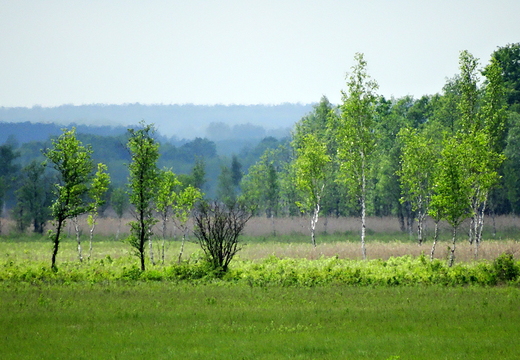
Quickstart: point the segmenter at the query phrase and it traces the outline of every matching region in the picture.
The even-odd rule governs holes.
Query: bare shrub
[[[198,207],[195,214],[195,220],[194,234],[210,263],[212,270],[226,272],[230,262],[235,255],[240,250],[239,243],[239,238],[247,222],[251,218],[251,214],[242,207],[237,204],[233,205],[228,205],[216,202],[212,204],[201,202]]]

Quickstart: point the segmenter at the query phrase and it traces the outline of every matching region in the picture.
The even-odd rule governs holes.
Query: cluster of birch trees
[[[241,185],[243,200],[256,206],[255,211],[274,217],[281,213],[296,215],[297,211],[310,216],[311,242],[316,245],[315,230],[320,214],[333,215],[355,214],[361,216],[361,245],[363,258],[366,258],[365,234],[367,214],[397,214],[404,228],[411,229],[416,221],[418,242],[424,242],[424,221],[428,215],[436,222],[435,237],[431,253],[432,258],[437,238],[439,221],[444,220],[453,227],[453,235],[450,262],[453,263],[456,245],[457,229],[464,220],[471,219],[470,242],[474,243],[476,257],[481,240],[485,214],[492,206],[490,196],[500,180],[506,145],[506,121],[517,118],[517,113],[507,110],[507,90],[504,80],[504,70],[495,55],[484,69],[480,69],[479,61],[466,51],[461,51],[459,61],[460,73],[445,85],[444,94],[415,100],[409,98],[387,100],[377,94],[378,84],[369,75],[363,54],[356,54],[355,63],[347,77],[347,89],[342,94],[342,104],[336,107],[331,105],[325,97],[315,106],[314,111],[300,120],[295,127],[290,147],[267,151],[256,165],[250,168]]]

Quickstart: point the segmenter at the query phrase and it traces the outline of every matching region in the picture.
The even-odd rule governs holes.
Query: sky
[[[461,50],[468,50],[485,65],[496,48],[520,41],[520,0],[358,0],[287,1],[283,0],[188,1],[132,0],[51,1],[0,0],[0,107],[18,107],[99,104],[246,104],[315,103],[324,95],[333,103],[341,102],[341,91],[346,89],[345,76],[353,65],[355,52],[364,53],[370,75],[379,85],[378,92],[386,97],[419,96],[440,92],[447,79],[458,73],[458,57]]]

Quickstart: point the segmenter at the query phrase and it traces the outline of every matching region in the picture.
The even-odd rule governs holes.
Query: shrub
[[[515,263],[514,258],[512,253],[503,253],[493,261],[493,268],[496,274],[497,280],[504,282],[515,281],[520,274],[520,270],[519,265]]]

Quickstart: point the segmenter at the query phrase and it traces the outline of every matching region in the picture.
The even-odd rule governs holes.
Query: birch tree
[[[480,243],[484,221],[484,213],[490,191],[499,179],[497,171],[503,160],[502,152],[503,148],[503,136],[505,125],[505,89],[503,84],[502,69],[494,58],[485,71],[487,79],[483,97],[478,87],[478,77],[477,72],[478,60],[466,51],[462,51],[460,57],[460,79],[461,99],[458,106],[461,115],[460,124],[460,136],[466,137],[465,142],[470,156],[466,158],[468,163],[464,165],[468,171],[468,175],[472,182],[472,192],[470,196],[472,213],[470,231],[470,243],[475,242],[475,256],[478,256],[478,248]]]
[[[341,115],[331,126],[338,125],[334,130],[337,135],[338,149],[338,159],[340,164],[338,181],[346,184],[350,195],[358,200],[361,207],[361,241],[362,257],[366,260],[366,248],[365,244],[366,222],[367,180],[371,166],[371,158],[376,147],[376,136],[374,123],[377,83],[371,79],[367,72],[367,64],[362,53],[357,53],[355,57],[356,64],[352,67],[352,71],[347,80],[348,92],[342,92],[343,103],[340,107]]]
[[[189,186],[181,190],[172,194],[172,199],[171,203],[173,216],[173,221],[175,225],[180,231],[182,235],[182,240],[178,258],[178,262],[180,263],[182,258],[186,237],[188,230],[188,226],[187,224],[196,203],[201,200],[203,195],[197,187]]]
[[[167,224],[172,211],[172,195],[175,191],[175,188],[180,186],[181,183],[176,176],[172,171],[168,169],[169,170],[161,170],[158,175],[158,187],[155,201],[156,209],[160,216],[161,220],[161,224],[163,243],[163,255],[164,253],[164,241],[168,235],[166,235],[167,229]]]
[[[153,216],[154,202],[157,192],[157,162],[159,155],[158,149],[159,145],[153,137],[155,130],[153,126],[142,123],[143,128],[137,130],[129,129],[129,134],[128,147],[130,151],[132,160],[128,166],[130,173],[129,179],[130,181],[130,203],[134,206],[133,213],[135,220],[129,223],[130,227],[130,235],[128,239],[129,244],[134,248],[136,256],[139,258],[141,270],[145,271],[145,251],[146,241],[149,245],[150,257],[152,264],[154,263],[152,241],[152,228],[157,221]]]
[[[429,210],[429,206],[433,190],[433,178],[437,163],[438,157],[436,153],[436,148],[431,138],[428,138],[424,133],[408,128],[403,128],[399,133],[399,137],[403,145],[401,150],[400,163],[400,167],[398,173],[403,193],[402,202],[409,201],[412,207],[412,210],[417,212],[418,240],[418,244],[422,245],[424,238],[424,222]]]
[[[324,192],[331,159],[327,154],[327,150],[326,145],[318,141],[315,135],[310,133],[303,136],[296,144],[296,158],[294,162],[294,166],[296,175],[296,187],[300,190],[303,200],[296,203],[302,212],[309,212],[311,215],[310,225],[311,235],[311,242],[316,248],[315,231],[316,226],[319,217],[321,201]]]
[[[457,229],[464,220],[471,216],[470,196],[471,192],[471,181],[468,176],[468,172],[465,166],[467,162],[468,154],[466,150],[466,144],[459,136],[454,136],[446,138],[441,155],[438,171],[434,182],[435,190],[435,194],[432,196],[430,205],[432,213],[436,213],[445,220],[452,226],[452,246],[450,250],[449,266],[453,265],[455,259],[455,255],[457,235]]]
[[[91,206],[87,219],[87,222],[89,226],[89,253],[88,260],[90,260],[92,256],[92,246],[94,231],[97,224],[97,219],[99,215],[99,208],[104,205],[105,201],[105,195],[108,190],[110,183],[110,176],[107,171],[108,169],[106,165],[102,163],[98,163],[96,172],[94,176],[90,190]]]
[[[93,164],[91,158],[92,149],[83,146],[76,137],[74,128],[65,132],[57,139],[52,141],[52,148],[42,151],[58,174],[57,181],[54,188],[54,192],[55,198],[51,206],[51,210],[54,221],[55,229],[49,232],[49,236],[53,242],[53,247],[51,267],[56,271],[56,258],[59,248],[61,235],[67,219],[73,218],[90,210],[90,204],[84,200],[88,196],[89,190],[89,185],[93,170]]]

